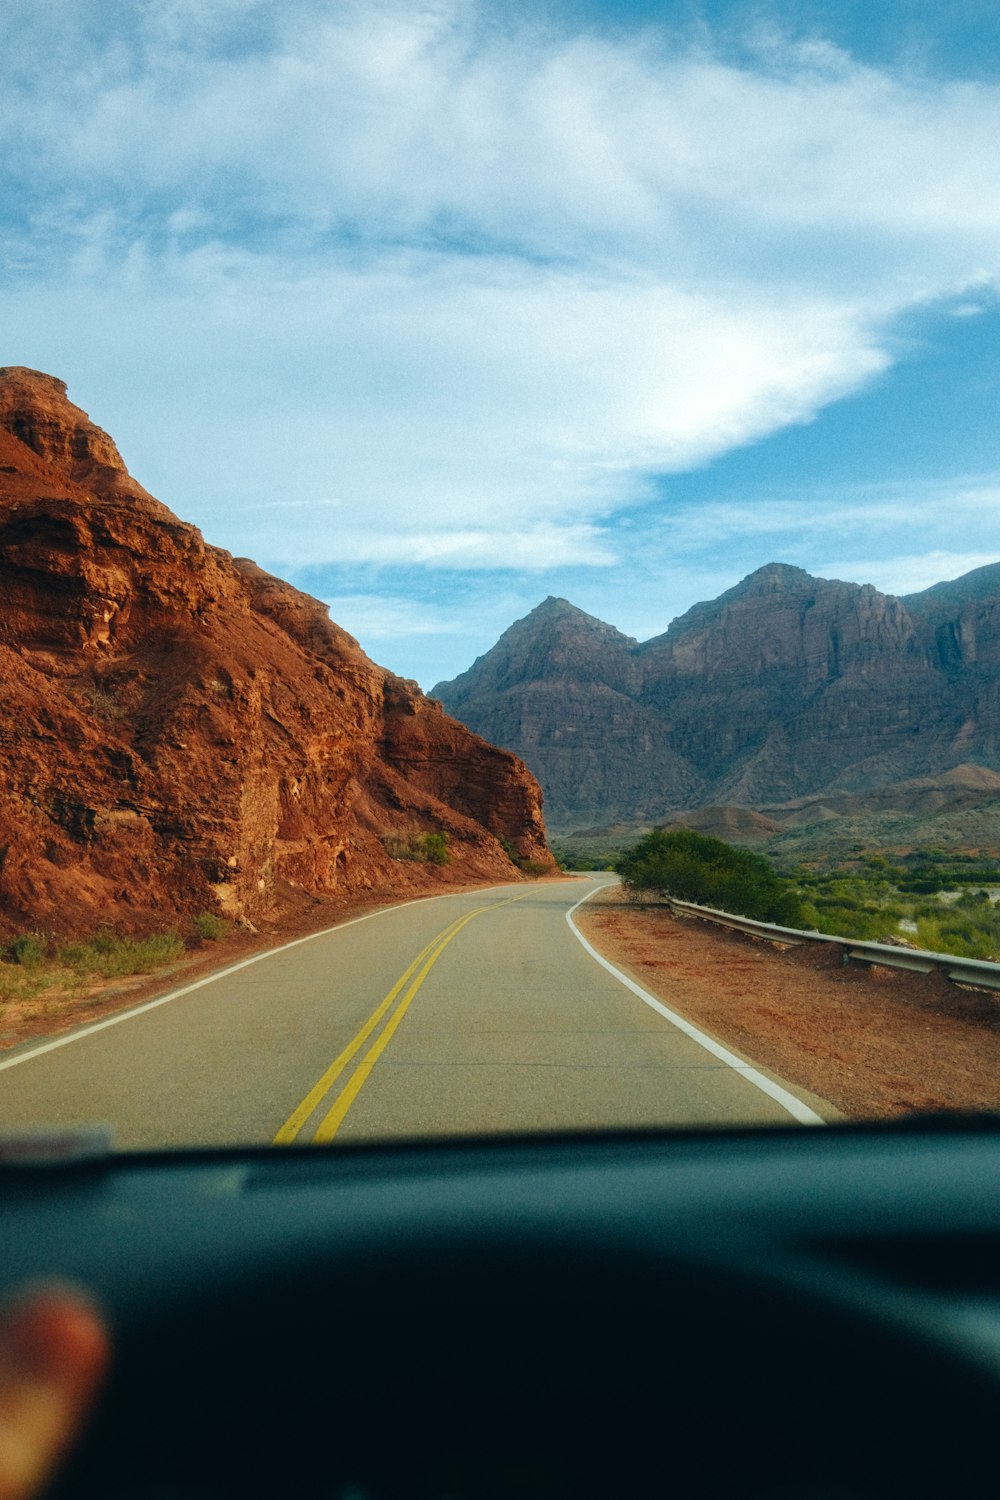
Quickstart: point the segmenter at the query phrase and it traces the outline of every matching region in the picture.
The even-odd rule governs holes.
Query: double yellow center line
[[[273,1141],[274,1146],[293,1143],[309,1119],[334,1091],[335,1099],[313,1135],[313,1143],[326,1143],[333,1139],[357,1096],[437,959],[463,928],[480,914],[525,898],[520,894],[506,900],[478,908],[458,918],[436,935],[415,957],[349,1043],[333,1061],[281,1127]],[[386,1024],[338,1093],[334,1089],[335,1084],[387,1015]]]

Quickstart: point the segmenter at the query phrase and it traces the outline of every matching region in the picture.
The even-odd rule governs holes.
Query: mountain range
[[[208,910],[247,920],[274,917],[330,898],[418,892],[443,881],[517,879],[511,857],[549,867],[538,785],[515,755],[486,744],[408,682],[373,664],[318,600],[207,542],[131,478],[112,439],[69,401],[63,381],[22,367],[0,370],[0,940],[22,933],[85,934],[104,924],[136,933]],[[445,834],[451,859],[447,868],[420,858],[430,834]]]
[[[791,565],[770,562],[715,599],[697,604],[653,639],[640,643],[562,599],[550,597],[513,626],[462,675],[431,690],[449,712],[483,736],[521,755],[543,784],[549,828],[562,834],[596,825],[650,825],[706,808],[770,809],[772,819],[826,799],[847,798],[856,808],[914,782],[970,789],[996,798],[1000,765],[1000,562],[900,598],[868,586],[819,578]]]

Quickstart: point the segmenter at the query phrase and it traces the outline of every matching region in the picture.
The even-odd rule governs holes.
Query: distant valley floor
[[[605,864],[615,853],[636,843],[652,826],[691,827],[704,834],[763,851],[785,869],[798,863],[826,865],[849,862],[865,852],[899,856],[925,848],[992,858],[1000,853],[1000,774],[980,765],[964,764],[937,775],[911,779],[867,793],[836,791],[779,804],[741,805],[723,804],[670,812],[650,821],[606,823],[588,827],[549,827],[555,849],[577,869]]]
[[[760,1065],[831,1102],[849,1118],[886,1118],[917,1110],[1000,1110],[1000,997],[964,990],[937,976],[842,965],[839,954],[808,947],[786,949],[694,919],[675,918],[664,905],[632,906],[614,887],[585,905],[575,917],[590,942],[662,1001]]]

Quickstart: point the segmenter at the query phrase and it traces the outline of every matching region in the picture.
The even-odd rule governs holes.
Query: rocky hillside
[[[0,369],[0,744],[0,938],[33,927],[65,934],[107,923],[132,932],[166,924],[178,915],[216,908],[251,920],[318,896],[416,890],[446,879],[517,878],[502,842],[524,859],[548,862],[538,785],[515,755],[485,743],[408,683],[375,666],[315,599],[210,545],[131,479],[111,439],[68,401],[62,381],[27,369]],[[392,856],[437,830],[447,833],[452,861],[445,867]]]
[[[448,711],[491,739],[521,753],[545,788],[550,827],[563,831],[595,824],[658,822],[677,809],[729,806],[756,808],[840,792],[865,794],[969,764],[1000,770],[1000,563],[904,599],[882,594],[873,587],[819,579],[788,565],[770,563],[715,600],[696,605],[655,639],[639,644],[564,601],[550,598],[512,628],[461,677],[433,689]]]

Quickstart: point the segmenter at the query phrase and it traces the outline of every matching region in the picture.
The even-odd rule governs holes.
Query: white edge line
[[[124,1010],[104,1020],[90,1024],[52,1041],[0,1061],[0,1071],[6,1070],[75,1042],[95,1033],[139,1016],[262,961],[311,941],[378,917],[385,916],[405,908],[463,894],[456,891],[428,897],[418,898],[380,909],[321,930],[253,955],[190,984],[144,1003]]]
[[[566,920],[574,935],[592,958],[627,988],[673,1025],[708,1052],[739,1073],[750,1083],[772,1098],[800,1123],[810,1125],[825,1125],[823,1118],[791,1093],[742,1060],[677,1013],[667,1007],[612,964],[591,945],[572,920],[573,913],[585,902],[612,882],[607,882],[593,888],[565,913]]]

